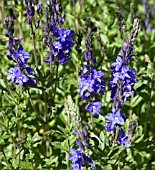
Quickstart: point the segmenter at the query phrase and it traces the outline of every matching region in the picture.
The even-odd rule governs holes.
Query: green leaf
[[[27,169],[25,170],[32,169],[32,166],[30,162],[22,161],[20,163],[20,168],[23,169]]]

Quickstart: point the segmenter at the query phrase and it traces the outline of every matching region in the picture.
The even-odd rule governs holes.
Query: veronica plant
[[[102,106],[101,101],[95,98],[98,94],[104,94],[105,90],[104,85],[105,85],[104,78],[104,73],[93,68],[96,62],[96,60],[97,59],[93,58],[93,54],[92,43],[94,31],[93,24],[94,23],[90,22],[91,23],[88,27],[87,31],[86,32],[86,39],[85,44],[86,48],[86,52],[84,56],[85,61],[84,68],[82,72],[82,74],[79,78],[80,87],[79,90],[78,89],[81,98],[89,101],[89,103],[86,107],[85,109],[91,112],[91,116],[95,116],[99,115],[101,106]]]
[[[121,111],[122,106],[126,103],[127,98],[129,98],[134,90],[133,86],[136,82],[136,79],[135,74],[136,74],[135,70],[130,68],[128,64],[131,60],[131,57],[134,55],[133,50],[133,46],[137,36],[139,26],[139,22],[138,18],[135,18],[134,21],[132,30],[130,35],[117,57],[115,62],[111,64],[112,68],[111,72],[112,76],[110,83],[109,81],[109,86],[112,92],[111,95],[111,100],[114,101],[113,108],[113,113],[111,113],[106,116],[105,116],[108,121],[108,122],[105,127],[107,131],[114,131],[116,128],[116,135],[115,140],[117,140],[117,139],[119,128],[125,124],[126,116]],[[125,145],[125,147],[129,147],[129,139],[125,134],[125,133],[121,127],[118,139],[118,143],[121,144]]]
[[[18,65],[14,68],[10,68],[9,71],[8,81],[10,81],[16,84],[20,84],[21,89],[24,84],[30,85],[34,85],[36,82],[36,78],[37,78],[35,74],[33,74],[33,69],[29,67],[26,66],[28,59],[31,58],[30,54],[24,51],[24,50],[21,44],[19,47],[20,42],[22,39],[23,38],[13,36],[14,32],[14,18],[12,17],[7,16],[6,20],[5,21],[5,26],[4,26],[7,31],[6,36],[9,38],[9,42],[8,49],[10,53],[8,56],[7,54],[7,56],[9,60],[12,60]]]
[[[53,79],[53,74],[52,69],[53,71],[53,66],[52,66],[55,60],[57,59],[60,64],[65,64],[69,59],[70,61],[70,54],[72,50],[72,48],[74,44],[72,38],[74,31],[70,30],[67,30],[62,27],[62,25],[65,21],[65,16],[63,13],[61,4],[60,4],[56,1],[48,1],[47,4],[44,15],[46,19],[46,22],[44,28],[45,35],[44,38],[44,43],[48,48],[47,52],[48,54],[45,61],[46,62],[50,64],[50,81],[52,85]]]

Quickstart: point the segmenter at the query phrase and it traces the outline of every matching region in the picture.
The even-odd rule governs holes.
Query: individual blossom
[[[84,154],[82,150],[76,150],[72,148],[70,148],[70,155],[69,160],[73,161],[72,162],[73,170],[82,170],[82,166],[83,167],[87,166],[85,165],[88,164],[95,168],[95,164],[93,162],[89,157]]]
[[[19,46],[18,51],[13,53],[13,57],[18,59],[18,61],[17,62],[20,67],[25,66],[29,58],[31,57],[29,53],[25,52],[21,44],[20,47]]]
[[[130,141],[128,136],[126,136],[124,130],[121,128],[119,131],[118,144],[122,144],[127,148],[131,147],[130,146]]]
[[[26,83],[29,79],[27,76],[27,75],[24,74],[20,69],[20,67],[16,67],[14,68],[10,68],[9,70],[9,74],[10,74],[7,79],[9,79],[7,80],[16,83],[14,84],[19,84],[21,88],[25,82]]]
[[[85,109],[91,112],[92,114],[92,116],[98,116],[100,112],[100,107],[101,109],[102,103],[100,101],[96,100],[92,101],[94,102],[88,104]]]
[[[125,124],[125,118],[124,114],[121,114],[120,111],[122,110],[119,109],[117,110],[113,113],[110,113],[104,117],[110,122],[107,123],[105,127],[108,132],[111,131],[113,131],[116,127],[117,125],[121,125],[121,126]]]
[[[16,50],[18,46],[18,45],[23,38],[17,37],[9,37],[9,44],[7,48],[9,50],[10,54],[7,55],[7,57],[9,60],[13,60],[13,57],[12,59],[13,55],[13,54]]]

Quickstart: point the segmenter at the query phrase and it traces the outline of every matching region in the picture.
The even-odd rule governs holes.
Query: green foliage
[[[155,25],[153,11],[151,10],[151,15],[150,23],[153,28],[151,32],[147,32],[143,22],[145,19],[145,12],[141,1],[133,0],[134,8],[138,13],[131,13],[130,5],[130,1],[117,1],[108,0],[104,1],[98,0],[80,0],[73,4],[71,0],[65,1],[60,1],[65,12],[67,21],[64,27],[75,31],[74,39],[75,45],[72,52],[70,61],[63,65],[59,65],[57,71],[57,64],[53,65],[53,73],[54,75],[52,87],[49,80],[50,78],[50,66],[44,62],[47,48],[43,44],[43,27],[45,23],[45,19],[43,17],[41,27],[36,32],[36,38],[37,56],[39,59],[39,67],[35,69],[38,78],[36,86],[21,88],[14,84],[7,81],[8,69],[13,66],[13,62],[7,59],[8,49],[7,51],[8,40],[5,36],[6,31],[3,27],[5,17],[12,14],[16,17],[15,24],[15,33],[16,37],[23,37],[22,44],[25,50],[33,56],[33,45],[30,33],[30,29],[27,24],[26,12],[26,8],[23,1],[12,0],[8,1],[0,0],[0,6],[5,11],[0,13],[0,22],[2,23],[0,27],[0,62],[1,66],[0,71],[0,133],[0,169],[23,169],[27,170],[44,169],[58,170],[71,169],[71,163],[68,159],[70,154],[70,147],[74,146],[76,149],[76,136],[73,131],[88,123],[90,139],[88,154],[95,163],[97,170],[155,170],[155,87],[155,57],[154,53],[155,45]],[[131,148],[125,149],[123,145],[112,144],[114,137],[113,133],[105,131],[105,115],[111,112],[111,103],[110,98],[111,92],[108,87],[108,83],[111,77],[110,72],[110,64],[114,62],[119,52],[130,33],[132,26],[130,18],[133,15],[140,18],[141,24],[136,42],[134,46],[134,55],[132,59],[131,65],[136,71],[137,82],[135,85],[135,91],[132,96],[123,107],[123,111],[127,116],[125,128],[127,132],[130,121],[137,125],[134,135],[130,137],[131,143]],[[98,96],[102,102],[102,108],[99,116],[93,119],[94,125],[93,127],[90,113],[85,110],[86,103],[81,100],[77,91],[79,87],[78,80],[79,75],[84,63],[86,22],[86,18],[90,18],[97,29],[97,33],[94,37],[93,48],[94,55],[96,58],[96,68],[104,71],[106,84],[106,94]],[[118,21],[115,14],[118,10],[117,2],[121,5],[125,17],[124,21],[126,25],[123,34],[119,31]],[[81,53],[77,52],[76,48],[79,32],[83,35],[81,46]],[[71,117],[71,111],[76,115],[80,115],[81,121],[75,129],[75,123],[80,117]],[[100,43],[98,39],[99,34],[102,43],[105,49],[100,53]],[[34,56],[28,65],[34,66]],[[153,1],[149,0],[148,2],[151,9],[153,5]],[[45,0],[40,1],[45,4]],[[35,17],[36,22],[38,16]]]

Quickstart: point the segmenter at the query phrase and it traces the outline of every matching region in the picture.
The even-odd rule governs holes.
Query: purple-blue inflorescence
[[[151,32],[152,30],[152,26],[149,24],[150,20],[150,10],[148,2],[146,0],[142,0],[142,3],[144,7],[145,11],[145,15],[146,21],[145,19],[144,24],[146,28],[147,33],[148,32]]]
[[[85,62],[84,68],[82,72],[82,74],[79,78],[80,87],[78,91],[81,98],[84,99],[89,100],[90,102],[86,107],[85,109],[91,112],[92,116],[96,116],[99,115],[102,104],[98,99],[92,99],[99,94],[104,94],[105,90],[104,73],[93,68],[95,63],[96,63],[96,59],[94,57],[93,59],[92,41],[92,36],[93,32],[90,26],[87,31],[86,40],[85,47],[86,45],[86,51],[84,56]]]
[[[47,50],[48,56],[47,55],[46,58],[45,62],[50,63],[50,58],[52,58],[52,63],[57,58],[59,62],[59,63],[64,64],[69,60],[71,59],[70,55],[74,44],[72,37],[74,35],[74,31],[70,30],[67,30],[62,27],[62,25],[65,21],[65,15],[62,14],[62,9],[61,4],[59,4],[56,2],[49,1],[48,0],[47,5],[45,12],[46,24],[45,22],[44,30],[45,34],[44,39],[44,44],[48,46],[48,52]],[[52,37],[55,40],[53,41],[52,42]]]
[[[42,6],[43,6],[41,2],[35,3],[34,1],[28,0],[24,0],[24,2],[26,6],[27,20],[27,22],[30,26],[32,23],[32,18],[35,14],[35,5],[37,5],[36,13],[40,16],[41,16],[42,12]],[[38,20],[35,25],[36,30],[38,27],[39,29],[40,24],[40,20]]]
[[[24,0],[26,6],[27,6],[26,10],[27,14],[27,22],[30,26],[32,22],[32,18],[35,14],[35,11],[32,1],[28,0]]]
[[[89,128],[88,124],[85,124],[85,126],[81,126],[81,118],[70,96],[68,96],[68,101],[69,102],[65,103],[66,112],[67,111],[71,119],[70,119],[72,124],[73,124],[74,135],[76,135],[76,143],[78,147],[79,148],[81,149],[76,150],[74,148],[70,147],[70,155],[69,160],[73,161],[72,162],[73,169],[76,170],[83,168],[81,167],[86,167],[88,164],[94,167],[95,169],[95,164],[93,162],[89,156],[88,158],[88,150],[90,138],[88,128],[89,130]]]
[[[110,82],[109,83],[110,90],[112,91],[111,95],[111,99],[114,103],[113,108],[113,113],[111,113],[105,116],[107,120],[107,122],[105,126],[106,131],[110,132],[115,130],[117,126],[120,127],[124,125],[126,120],[126,116],[121,111],[122,106],[126,103],[127,99],[131,96],[134,90],[133,86],[136,82],[136,79],[135,74],[136,74],[135,70],[130,68],[128,64],[131,60],[131,58],[134,54],[133,53],[133,46],[137,36],[139,25],[139,20],[135,17],[132,30],[128,40],[126,42],[117,57],[115,62],[111,64],[112,69],[111,71],[112,77]],[[125,133],[121,127],[119,134],[118,141],[119,144],[123,144],[127,149],[130,145],[129,144],[129,139],[125,134]]]
[[[70,155],[69,160],[73,161],[72,162],[73,168],[73,170],[82,170],[82,166],[83,167],[87,166],[85,165],[88,164],[95,168],[95,165],[91,159],[85,155],[85,153],[81,150],[76,150],[72,148],[70,148]]]
[[[14,32],[14,18],[12,17],[7,16],[5,22],[4,28],[7,30],[6,36],[9,38],[9,42],[8,49],[10,53],[7,56],[7,57],[9,60],[13,60],[18,66],[14,68],[10,68],[9,71],[8,81],[10,81],[16,84],[20,84],[21,89],[24,84],[30,85],[34,85],[36,82],[35,78],[36,79],[37,78],[35,74],[33,74],[33,69],[29,67],[26,67],[27,62],[30,57],[31,59],[31,55],[29,53],[25,52],[21,44],[19,47],[20,42],[22,39],[23,38],[13,36]]]
[[[76,143],[79,148],[80,146],[80,150],[76,150],[72,148],[70,148],[70,158],[68,159],[72,161],[73,169],[82,169],[80,168],[86,166],[86,164],[88,164],[94,167],[95,169],[95,165],[91,159],[87,156],[86,155],[84,152],[84,150],[87,150],[89,146],[89,143],[90,139],[88,129],[88,124],[86,124],[86,125],[82,127],[82,131],[80,128],[80,130],[78,129],[74,131],[74,134],[78,136],[76,139]]]

